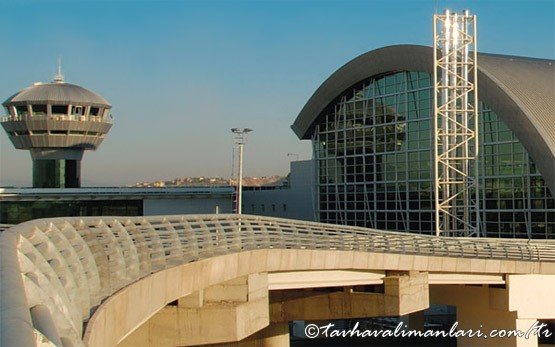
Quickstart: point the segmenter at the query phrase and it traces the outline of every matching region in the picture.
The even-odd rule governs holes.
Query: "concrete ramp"
[[[411,273],[418,277],[387,276],[381,281],[389,287],[378,300],[391,303],[383,308],[394,314],[419,310],[426,306],[428,289],[427,275],[448,274],[468,276],[475,273],[481,276],[521,274],[555,275],[555,242],[522,240],[447,238],[391,232],[362,228],[247,215],[174,215],[176,216],[61,218],[30,221],[7,229],[0,235],[0,287],[1,291],[0,324],[1,344],[7,346],[57,345],[62,346],[112,346],[119,343],[170,303],[202,291],[215,295],[217,286],[229,286],[222,293],[229,295],[229,287],[239,279],[261,274],[307,271],[332,271],[345,270]],[[232,301],[226,314],[248,321],[248,317],[239,317],[242,311],[241,307],[262,307],[269,290],[250,300],[222,297],[216,301]],[[235,330],[232,340],[238,340],[262,328],[264,324]],[[191,326],[201,321],[206,314],[189,307],[188,317],[199,318]],[[290,309],[285,308],[283,317],[295,317]],[[412,295],[423,297],[415,302],[405,300]],[[340,302],[348,299],[334,294]],[[358,293],[348,300],[358,300]],[[517,305],[514,298],[509,305]],[[296,280],[296,287],[303,285]]]

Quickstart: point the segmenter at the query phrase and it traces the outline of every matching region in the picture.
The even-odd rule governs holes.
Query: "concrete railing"
[[[1,232],[10,228],[14,226],[14,224],[0,224],[0,232]]]
[[[450,238],[426,236],[353,227],[246,215],[177,215],[148,217],[100,217],[43,219],[23,223],[4,231],[0,236],[0,287],[1,291],[0,314],[0,346],[32,346],[45,339],[57,345],[72,346],[82,345],[83,327],[103,300],[122,288],[152,273],[190,262],[215,256],[251,250],[276,248],[283,249],[339,250],[381,253],[422,255],[536,262],[555,262],[555,242],[540,242],[524,240]]]

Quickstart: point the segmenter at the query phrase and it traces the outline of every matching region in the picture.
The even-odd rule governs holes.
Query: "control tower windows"
[[[27,116],[28,114],[28,110],[27,105],[17,105],[19,106],[15,106],[16,110],[18,116]]]
[[[47,113],[47,106],[45,105],[32,105],[33,116],[45,116]]]
[[[90,110],[90,115],[93,116],[97,116],[99,113],[99,108],[97,107],[91,107]]]
[[[79,116],[84,114],[84,107],[80,106],[73,106],[72,109],[72,114],[75,115]]]
[[[68,106],[66,105],[52,105],[52,114],[59,114],[65,115],[67,114]]]

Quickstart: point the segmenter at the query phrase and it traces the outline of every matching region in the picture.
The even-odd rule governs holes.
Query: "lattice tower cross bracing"
[[[434,42],[434,114],[433,118],[434,164],[435,226],[436,235],[453,236],[479,236],[479,231],[478,152],[478,115],[477,82],[476,16],[470,15],[466,10],[462,14],[450,13],[447,9],[443,15],[435,14],[433,30]]]

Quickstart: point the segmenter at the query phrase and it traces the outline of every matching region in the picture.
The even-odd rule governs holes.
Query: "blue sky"
[[[287,174],[290,158],[286,153],[298,153],[303,160],[311,157],[310,141],[299,141],[289,128],[299,111],[318,86],[339,67],[364,52],[388,45],[405,43],[431,45],[431,26],[434,9],[469,10],[478,15],[479,51],[555,59],[555,1],[445,1],[231,1],[24,1],[3,0],[0,13],[0,44],[3,49],[0,67],[0,98],[4,99],[34,82],[51,80],[60,55],[67,82],[76,83],[99,93],[113,104],[114,126],[98,151],[86,153],[82,165],[84,185],[124,185],[143,180],[169,179],[182,176],[230,176],[231,170],[232,137],[229,128],[248,127],[254,130],[245,149],[245,174],[253,176]],[[14,149],[4,132],[0,136],[0,185],[31,185],[31,159],[28,152]]]

